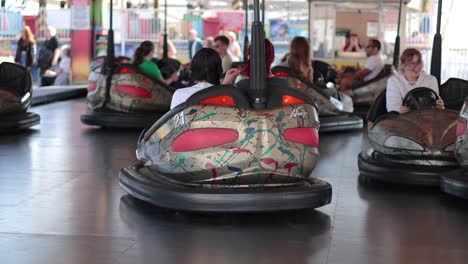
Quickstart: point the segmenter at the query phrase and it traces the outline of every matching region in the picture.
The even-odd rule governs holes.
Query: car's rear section
[[[139,71],[138,67],[132,64],[124,63],[120,63],[114,68],[110,77],[102,71],[102,67],[95,67],[91,73],[89,79],[87,101],[89,110],[87,114],[83,115],[81,119],[84,123],[91,125],[117,127],[143,128],[156,120],[169,110],[169,107],[172,96],[172,88],[158,80],[154,80],[150,77],[143,74]]]
[[[306,96],[291,90],[293,94],[281,93],[269,99],[280,104],[264,110],[254,110],[250,108],[247,98],[235,87],[227,86],[211,87],[194,95],[186,103],[174,109],[141,135],[136,155],[143,163],[121,170],[121,187],[134,196],[160,206],[184,210],[211,211],[270,211],[319,207],[330,202],[331,185],[309,176],[317,163],[319,142],[318,133],[319,125],[316,108]]]

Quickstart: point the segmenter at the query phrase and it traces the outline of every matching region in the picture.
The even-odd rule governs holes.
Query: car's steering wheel
[[[325,80],[325,79],[322,73],[318,71],[314,71],[313,74],[314,75],[313,78],[313,82],[319,85],[323,85]]]
[[[439,98],[439,97],[435,91],[429,88],[424,87],[420,87],[412,90],[408,92],[403,100],[403,105],[409,107],[412,111],[416,110],[429,109],[435,108],[436,104],[436,102]]]

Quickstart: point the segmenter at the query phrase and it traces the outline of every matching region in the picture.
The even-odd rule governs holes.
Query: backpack
[[[41,69],[46,69],[50,67],[54,54],[55,53],[46,47],[44,45],[40,50],[38,57],[37,64]]]

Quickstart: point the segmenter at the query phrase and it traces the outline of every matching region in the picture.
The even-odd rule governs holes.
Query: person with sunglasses
[[[400,69],[391,77],[387,80],[386,101],[386,107],[389,112],[394,111],[394,112],[405,113],[410,111],[409,107],[402,105],[403,99],[409,91],[415,88],[422,87],[426,87],[432,89],[439,95],[439,89],[437,79],[423,70],[423,65],[422,56],[419,50],[410,48],[403,52],[400,58]],[[438,99],[435,106],[439,109],[444,109],[444,103],[442,99]]]
[[[360,83],[374,79],[384,68],[384,63],[382,58],[380,55],[381,44],[379,40],[375,39],[369,39],[366,48],[365,46],[367,58],[365,68],[357,71],[353,73],[343,73],[339,75],[339,85],[338,89],[343,92],[348,90],[355,86],[358,86]]]

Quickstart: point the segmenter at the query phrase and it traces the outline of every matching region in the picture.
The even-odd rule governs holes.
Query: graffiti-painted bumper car
[[[141,73],[137,66],[132,64],[122,63],[112,69],[112,74],[106,74],[103,65],[96,64],[91,73],[89,79],[87,100],[88,106],[88,112],[81,116],[81,120],[84,124],[97,126],[127,128],[143,128],[152,123],[168,111],[173,92],[173,88],[158,80],[155,80]]]
[[[309,176],[314,168],[318,157],[318,121],[316,108],[311,98],[299,91],[290,88],[278,90],[268,95],[268,107],[264,110],[253,110],[246,95],[240,89],[227,85],[219,85],[197,92],[184,103],[174,108],[141,135],[138,144],[137,157],[142,163],[120,170],[120,184],[130,195],[158,206],[180,210],[218,212],[236,212],[289,210],[320,207],[329,203],[331,198],[331,185],[327,183]]]
[[[306,93],[311,96],[318,106],[320,118],[320,132],[326,132],[359,129],[363,128],[363,121],[361,117],[352,114],[353,110],[353,103],[350,97],[335,90],[324,87],[318,85],[304,80],[293,73],[289,67],[281,66],[277,66],[272,69],[272,72],[277,76],[287,78],[294,84],[294,80],[300,81]],[[335,91],[333,95],[330,91]]]
[[[444,192],[461,198],[468,199],[468,131],[467,127],[468,119],[468,99],[467,95],[468,91],[468,81],[454,78],[450,78],[441,88],[441,94],[444,93],[446,86],[455,86],[460,90],[452,95],[453,100],[448,100],[448,106],[455,108],[459,107],[458,103],[462,97],[466,97],[462,106],[458,119],[456,134],[457,137],[455,151],[455,156],[461,167],[462,168],[444,174],[441,181],[441,188]]]
[[[368,137],[372,148],[366,151],[361,152],[358,159],[358,164],[360,172],[360,179],[364,182],[370,180],[411,185],[430,186],[439,186],[440,177],[443,173],[459,167],[454,157],[455,141],[455,133],[458,111],[435,109],[435,102],[438,98],[437,94],[428,88],[416,88],[407,94],[403,102],[412,109],[409,113],[401,114],[391,112],[387,114],[385,89],[379,96],[369,111],[368,120]]]
[[[27,129],[40,123],[40,119],[39,115],[32,113],[26,111],[30,107],[32,98],[32,82],[31,77],[27,69],[19,65],[12,63],[4,62],[0,64],[0,133],[17,131]]]

